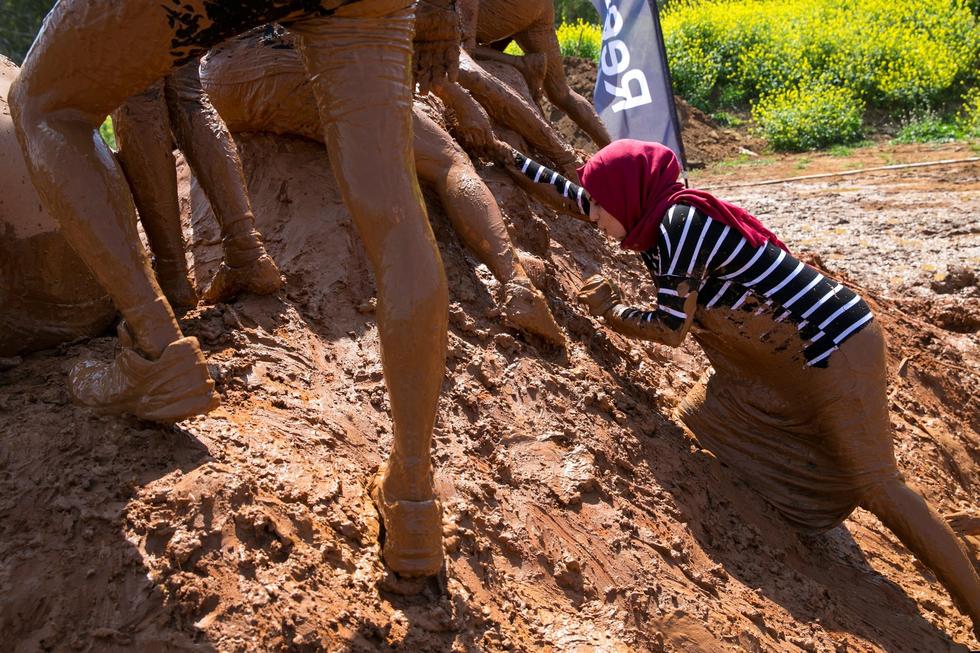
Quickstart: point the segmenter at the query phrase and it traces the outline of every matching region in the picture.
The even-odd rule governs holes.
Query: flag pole
[[[672,77],[666,51],[665,40],[661,26],[659,10],[657,0],[648,0],[654,19],[654,23],[658,39],[658,45],[662,59],[669,93],[669,105],[676,138],[680,150],[679,155],[682,170],[682,174],[686,187],[688,184],[688,166],[682,138],[682,131],[674,97]]]

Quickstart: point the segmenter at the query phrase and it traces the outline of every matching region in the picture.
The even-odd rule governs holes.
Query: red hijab
[[[645,252],[657,242],[660,224],[668,209],[675,204],[685,204],[697,208],[710,217],[737,230],[756,248],[768,240],[787,252],[787,247],[755,217],[740,207],[718,199],[708,192],[686,188],[678,179],[680,166],[673,152],[662,144],[629,139],[615,141],[600,150],[582,167],[578,169],[582,185],[592,198],[622,224],[626,231],[626,236],[622,243],[622,248]]]

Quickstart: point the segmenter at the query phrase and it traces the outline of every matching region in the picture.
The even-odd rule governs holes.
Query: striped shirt
[[[809,366],[826,367],[830,355],[847,339],[872,320],[869,306],[857,295],[768,241],[755,248],[735,229],[711,218],[691,206],[675,205],[669,209],[660,226],[660,235],[656,244],[640,254],[658,289],[658,307],[654,312],[620,307],[618,317],[650,321],[655,319],[673,330],[680,329],[686,317],[683,308],[685,293],[677,291],[682,282],[699,291],[697,304],[704,309],[754,310],[758,314],[770,307],[777,322],[788,320],[797,326],[804,356]]]

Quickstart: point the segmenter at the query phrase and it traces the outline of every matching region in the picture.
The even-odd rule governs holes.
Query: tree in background
[[[599,16],[593,4],[592,0],[554,0],[556,20],[556,26],[565,23],[575,23],[580,19],[588,23],[596,24],[599,23]],[[658,7],[662,10],[670,0],[657,0]],[[969,0],[974,3],[980,4],[980,0]]]
[[[41,25],[42,20],[54,4],[56,0],[0,0],[0,52],[20,65]]]
[[[597,23],[599,19],[597,12],[593,5],[591,0],[554,0],[556,25],[563,23],[574,23],[581,19],[590,23]]]

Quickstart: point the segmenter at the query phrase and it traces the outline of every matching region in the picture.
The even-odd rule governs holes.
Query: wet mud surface
[[[582,651],[759,651],[860,652],[965,651],[980,645],[940,584],[872,515],[859,509],[841,526],[819,536],[798,536],[732,472],[695,444],[671,414],[705,367],[704,358],[691,341],[677,350],[623,340],[587,317],[573,299],[581,279],[600,271],[621,284],[633,304],[653,296],[639,258],[619,251],[581,223],[555,216],[491,166],[481,171],[505,214],[515,245],[544,262],[534,275],[571,344],[565,353],[505,327],[494,300],[495,280],[461,245],[433,194],[426,197],[451,288],[449,352],[434,441],[437,488],[443,500],[448,557],[444,576],[408,597],[378,563],[378,527],[367,485],[392,440],[374,314],[375,288],[365,256],[319,146],[303,140],[248,134],[238,139],[260,229],[288,284],[278,294],[193,310],[181,320],[184,332],[199,337],[223,403],[214,413],[165,428],[130,419],[98,417],[69,403],[65,373],[80,356],[113,356],[114,338],[94,338],[0,364],[0,636],[13,650]],[[735,190],[723,194],[753,211],[797,253],[819,252],[823,266],[863,291],[886,332],[896,455],[903,475],[943,514],[980,509],[980,345],[978,297],[980,166],[944,170],[930,168]],[[190,257],[199,285],[209,279],[221,257],[217,224],[183,164],[179,171],[185,234],[194,244]],[[797,164],[777,161],[744,173],[782,177]],[[708,168],[693,183],[720,183],[731,176]],[[980,538],[965,538],[976,563]]]

